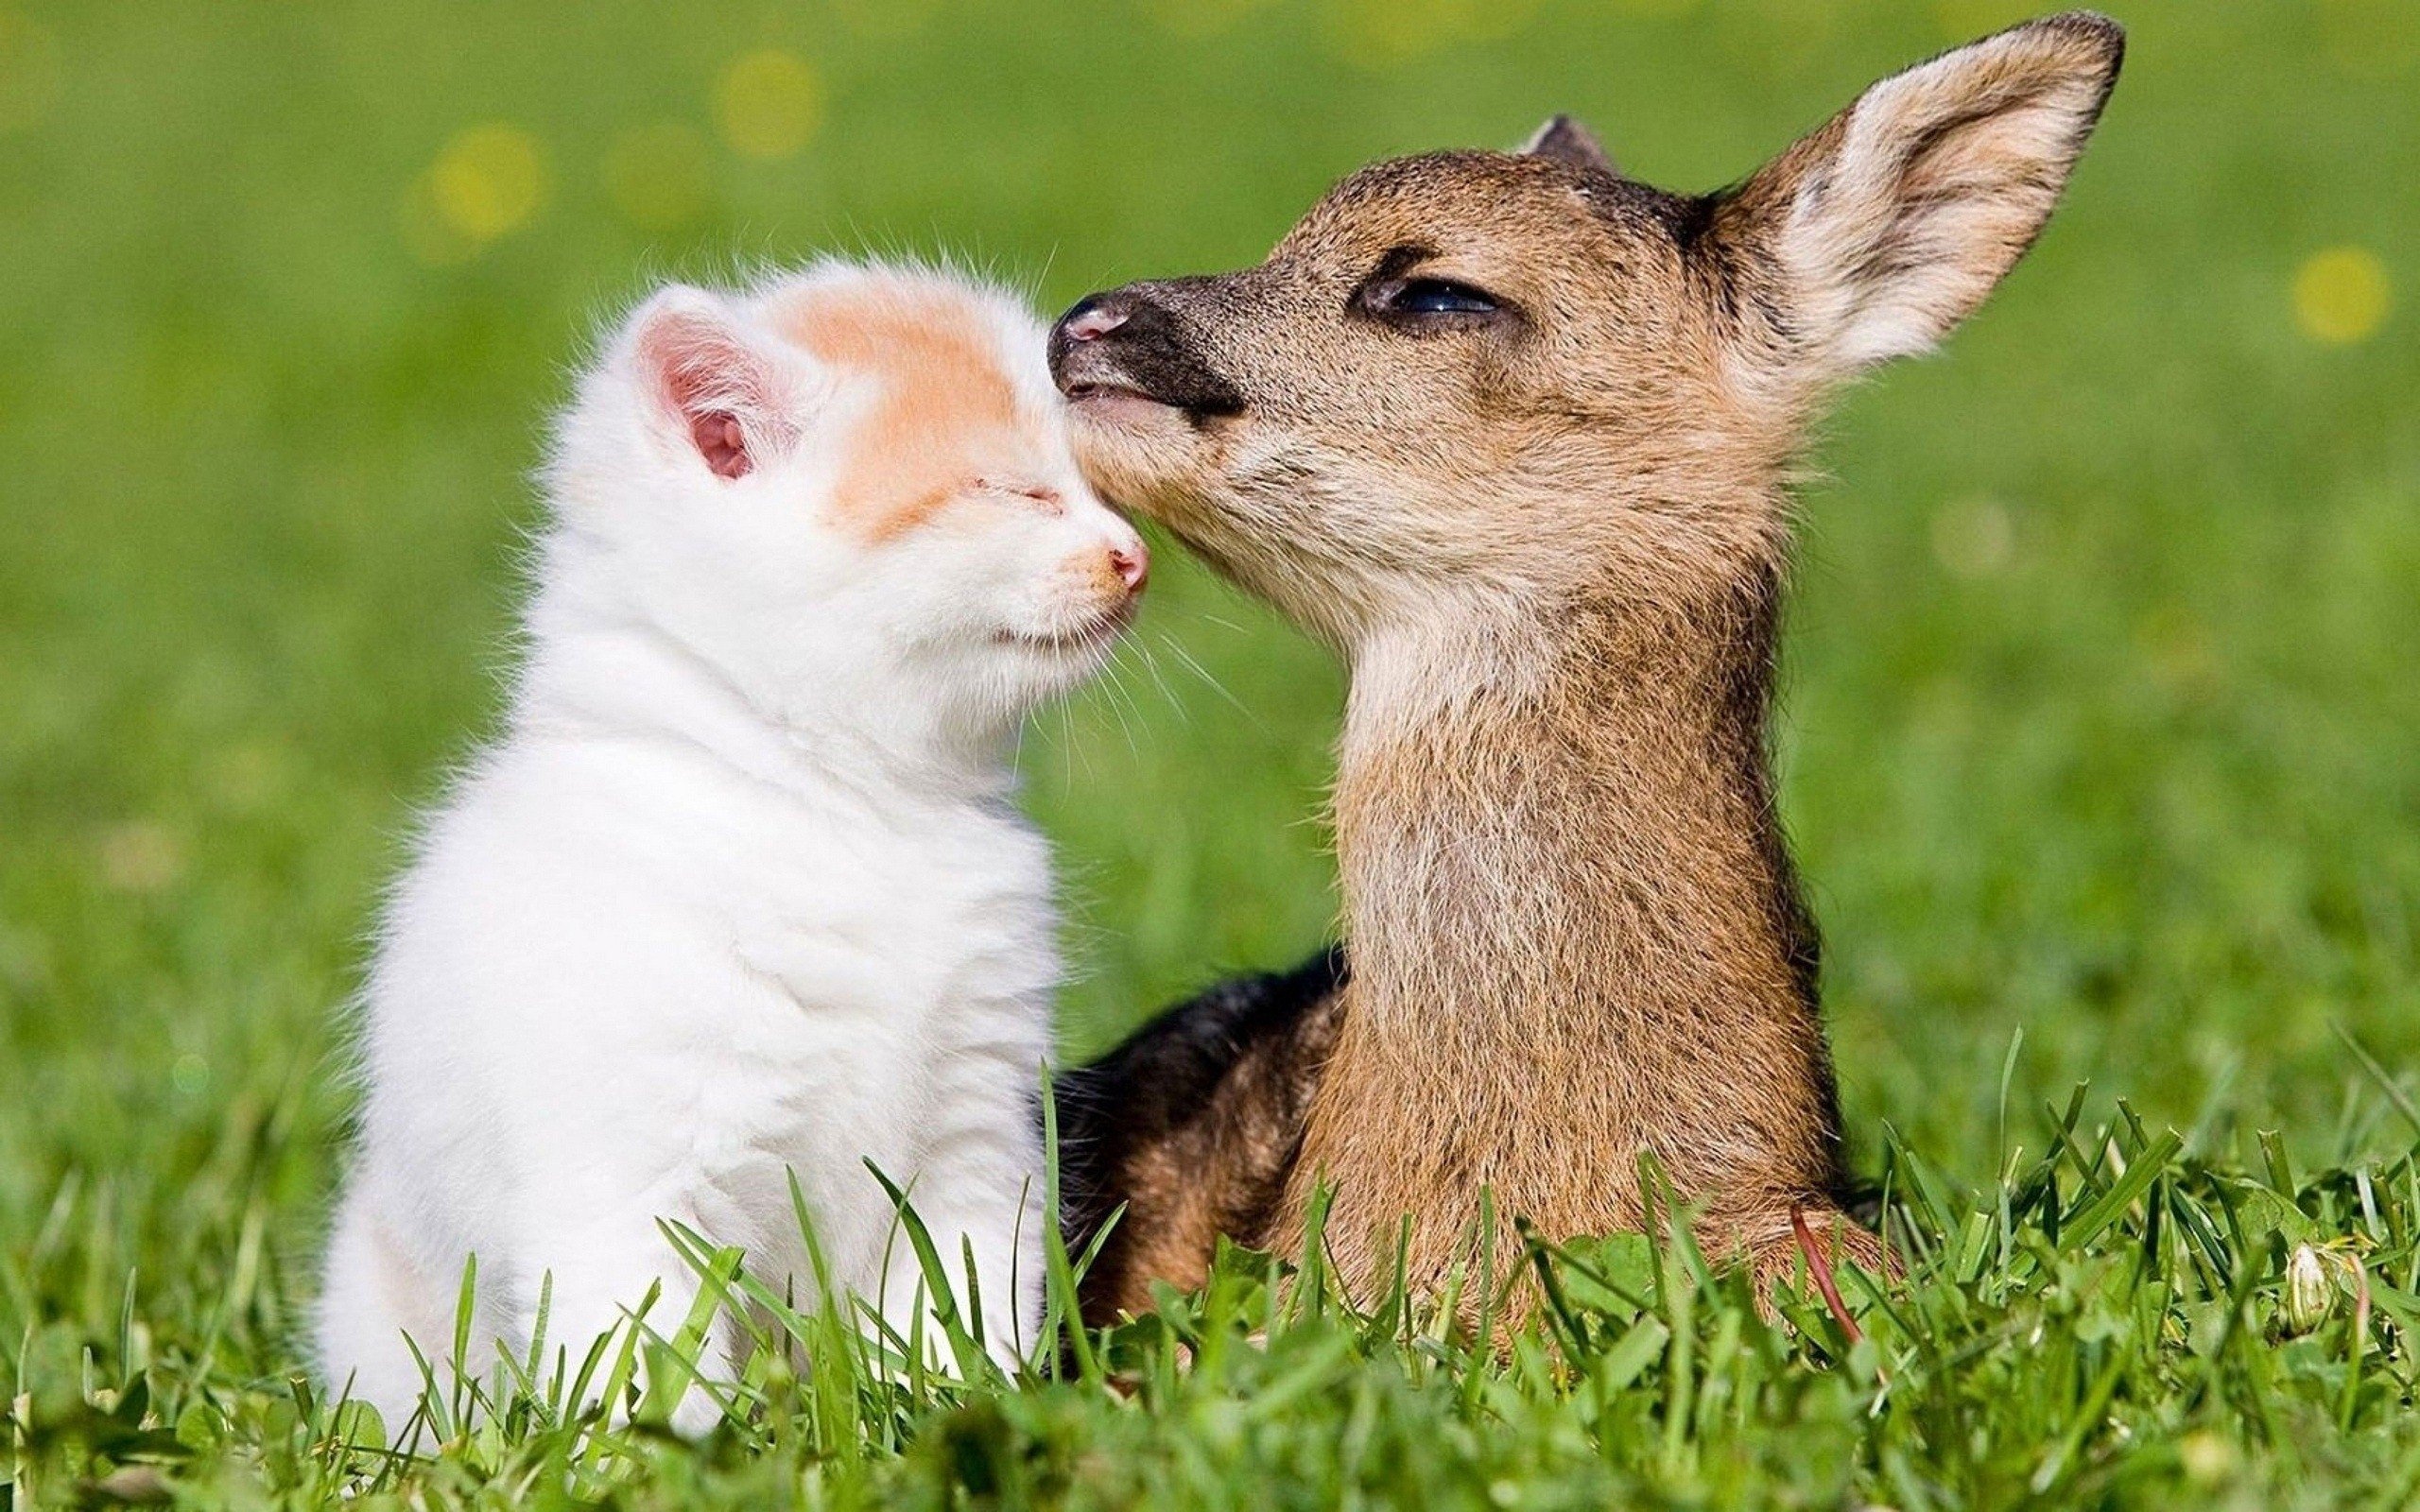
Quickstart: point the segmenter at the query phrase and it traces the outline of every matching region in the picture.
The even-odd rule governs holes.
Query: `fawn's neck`
[[[1647,622],[1608,605],[1455,636],[1377,644],[1356,664],[1335,808],[1353,978],[1349,1013],[1305,1142],[1305,1166],[1392,1174],[1396,1191],[1368,1194],[1372,1218],[1440,1208],[1466,1215],[1478,1185],[1493,1188],[1499,1210],[1566,1233],[1636,1223],[1636,1155],[1651,1148],[1685,1193],[1720,1171],[1725,1199],[1822,1190],[1831,1181],[1835,1132],[1830,1076],[1815,1008],[1815,941],[1775,818],[1764,736],[1778,581],[1769,573],[1711,608]]]

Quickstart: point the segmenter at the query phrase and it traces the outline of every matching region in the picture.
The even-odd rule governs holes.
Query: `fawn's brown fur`
[[[1556,121],[1523,153],[1451,152],[1378,163],[1340,183],[1254,268],[1138,284],[1084,301],[1053,333],[1053,368],[1075,404],[1079,457],[1104,494],[1158,519],[1219,568],[1340,650],[1353,673],[1334,800],[1351,981],[1234,1042],[1233,1074],[1186,1081],[1187,1110],[1126,1075],[1159,1110],[1118,1135],[1103,1196],[1129,1200],[1132,1228],[1093,1290],[1096,1314],[1146,1304],[1150,1280],[1197,1280],[1218,1232],[1258,1243],[1291,1233],[1317,1181],[1335,1183],[1328,1234],[1349,1282],[1383,1280],[1406,1213],[1413,1284],[1435,1284],[1484,1189],[1550,1237],[1636,1228],[1644,1217],[1636,1158],[1651,1150],[1697,1210],[1700,1240],[1772,1274],[1792,1262],[1792,1211],[1871,1264],[1875,1241],[1837,1213],[1840,1126],[1816,997],[1816,939],[1775,815],[1766,737],[1793,464],[1817,404],[1836,383],[1882,359],[1927,349],[1979,304],[2045,223],[2117,77],[2123,36],[2109,21],[2076,13],[2014,28],[1885,80],[1733,191],[1688,198],[1623,179],[1583,130]]]

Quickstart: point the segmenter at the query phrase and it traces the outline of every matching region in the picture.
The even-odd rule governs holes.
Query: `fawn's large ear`
[[[1586,173],[1620,178],[1616,163],[1591,129],[1568,114],[1557,114],[1542,124],[1517,150],[1522,154],[1547,158]]]
[[[2113,87],[2122,60],[2124,32],[2104,17],[2080,11],[2031,22],[1962,47],[1871,86],[1854,104],[1716,204],[1711,229],[1719,250],[1772,298],[1766,328],[1750,334],[1757,354],[1820,379],[1841,377],[1877,362],[1927,350],[1974,311],[2031,244],[2050,214]]]
[[[695,458],[716,476],[729,481],[743,477],[796,438],[798,426],[790,406],[786,357],[745,314],[719,296],[682,284],[660,291],[631,319],[624,349],[658,439],[675,453]]]

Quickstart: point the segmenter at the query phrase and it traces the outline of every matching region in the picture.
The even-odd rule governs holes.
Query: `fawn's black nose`
[[[1235,415],[1244,408],[1243,394],[1213,367],[1186,321],[1154,295],[1155,285],[1144,283],[1088,296],[1063,316],[1048,334],[1047,359],[1055,383],[1069,399],[1079,401],[1101,395],[1125,395],[1181,409],[1197,417]]]
[[[1121,296],[1090,296],[1069,311],[1058,324],[1070,343],[1095,340],[1123,325],[1129,318],[1125,302]]]

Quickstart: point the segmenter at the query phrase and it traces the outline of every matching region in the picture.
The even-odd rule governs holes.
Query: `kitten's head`
[[[613,611],[643,617],[773,711],[849,709],[851,697],[936,716],[958,731],[996,730],[1099,666],[1131,616],[1146,575],[1147,550],[1132,526],[1099,502],[1072,463],[1038,321],[1012,297],[942,272],[828,264],[734,295],[673,285],[651,298],[627,320],[586,382],[562,431],[550,474],[565,546],[600,566]]]

